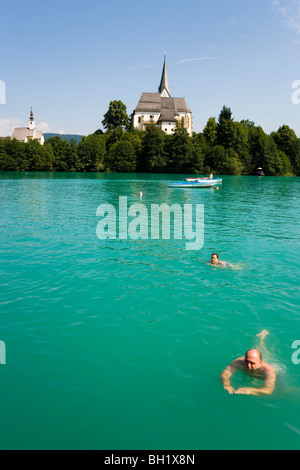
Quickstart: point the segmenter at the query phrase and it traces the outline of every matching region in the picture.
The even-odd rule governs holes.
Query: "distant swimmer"
[[[225,368],[225,369],[221,374],[221,381],[225,390],[226,390],[231,394],[249,394],[258,396],[262,394],[270,395],[274,391],[276,378],[276,373],[272,366],[271,366],[262,360],[262,355],[260,351],[256,349],[249,349],[245,354],[245,356],[238,358]],[[231,386],[230,380],[231,376],[239,370],[241,370],[249,376],[255,378],[264,380],[263,386],[259,388],[251,387],[243,387],[236,390]],[[264,338],[270,333],[266,330],[263,330],[256,336],[260,338],[260,346],[264,348]]]
[[[206,263],[214,266],[225,267],[229,267],[233,269],[234,269],[234,266],[231,264],[227,262],[222,261],[219,259],[219,255],[217,253],[213,253],[211,256],[211,260],[208,262]]]

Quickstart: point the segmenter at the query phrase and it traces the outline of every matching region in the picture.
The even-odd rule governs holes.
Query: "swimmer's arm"
[[[231,269],[233,270],[238,269],[240,268],[238,268],[234,265],[228,262],[226,262],[220,261],[219,264],[220,265],[224,267],[226,267]]]
[[[233,264],[229,263],[227,263],[227,267],[228,267],[232,269],[236,269],[236,268]]]
[[[258,396],[262,394],[265,394],[270,395],[273,391],[275,389],[271,389],[266,387],[258,388],[246,387],[242,387],[233,392],[236,394],[246,394]]]
[[[276,374],[271,366],[266,375],[266,377],[264,383],[264,387],[261,389],[259,389],[263,391],[260,393],[263,393],[271,395],[275,388],[276,376]]]
[[[240,359],[236,359],[236,360],[232,362],[229,366],[227,366],[221,374],[221,381],[225,390],[227,390],[230,394],[234,393],[234,388],[231,386],[229,378],[240,368]]]
[[[276,375],[274,371],[269,371],[264,382],[264,386],[260,388],[245,387],[239,389],[234,392],[236,394],[249,394],[253,395],[258,396],[262,394],[269,395],[271,395],[274,390],[275,387]]]

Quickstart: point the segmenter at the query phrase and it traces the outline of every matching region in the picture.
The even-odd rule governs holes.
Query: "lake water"
[[[293,358],[300,359],[292,345],[300,336],[299,254],[300,178],[286,178],[225,176],[218,189],[168,189],[167,181],[184,179],[183,175],[30,173],[1,172],[0,176],[1,246],[0,338],[2,347],[0,361],[0,448],[5,449],[157,449],[300,449],[300,365]],[[194,251],[186,250],[186,240],[98,239],[96,230],[100,217],[96,215],[97,207],[105,202],[118,208],[119,196],[127,196],[128,207],[141,202],[149,211],[152,204],[204,204],[204,246]],[[220,384],[220,372],[233,360],[255,345],[255,337],[264,328],[270,332],[265,341],[268,351],[264,359],[276,366],[278,373],[276,388],[272,396],[229,395]],[[216,268],[206,264],[212,252],[218,252],[221,259],[234,264],[240,269]],[[232,382],[235,387],[251,385],[249,377],[237,373]]]

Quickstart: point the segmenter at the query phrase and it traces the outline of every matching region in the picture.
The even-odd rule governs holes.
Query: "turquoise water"
[[[185,176],[116,174],[18,173],[2,172],[0,176],[1,218],[1,247],[0,338],[6,346],[6,364],[0,364],[0,449],[174,449],[300,449],[300,365],[292,362],[292,342],[300,340],[299,319],[299,219],[300,178],[242,177],[224,176],[220,189],[167,189],[167,180],[181,180]],[[118,196],[128,196],[128,206],[141,202],[149,209],[153,203],[204,204],[204,247],[197,251],[186,250],[185,240],[99,240],[95,234],[99,219],[95,213],[100,204],[109,203],[118,208]],[[232,361],[255,343],[255,335],[263,329],[270,330],[265,342],[268,352],[265,358],[279,370],[276,389],[271,396],[229,395],[220,384],[220,372]],[[217,268],[205,264],[214,250],[220,254],[220,258],[237,266],[237,270]],[[232,381],[235,387],[249,385],[249,377],[237,374]]]

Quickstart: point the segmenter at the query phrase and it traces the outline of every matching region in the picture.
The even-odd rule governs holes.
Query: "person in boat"
[[[227,366],[221,374],[221,381],[225,390],[227,390],[229,394],[249,394],[258,396],[264,394],[271,395],[275,388],[276,374],[274,368],[270,365],[262,360],[262,355],[259,349],[249,349],[245,354],[245,356],[237,358]],[[231,384],[230,381],[231,376],[239,370],[241,370],[249,376],[255,378],[264,380],[263,387],[242,387],[235,390]],[[260,346],[263,346],[264,337],[269,334],[268,330],[264,330],[256,336],[260,338]]]

